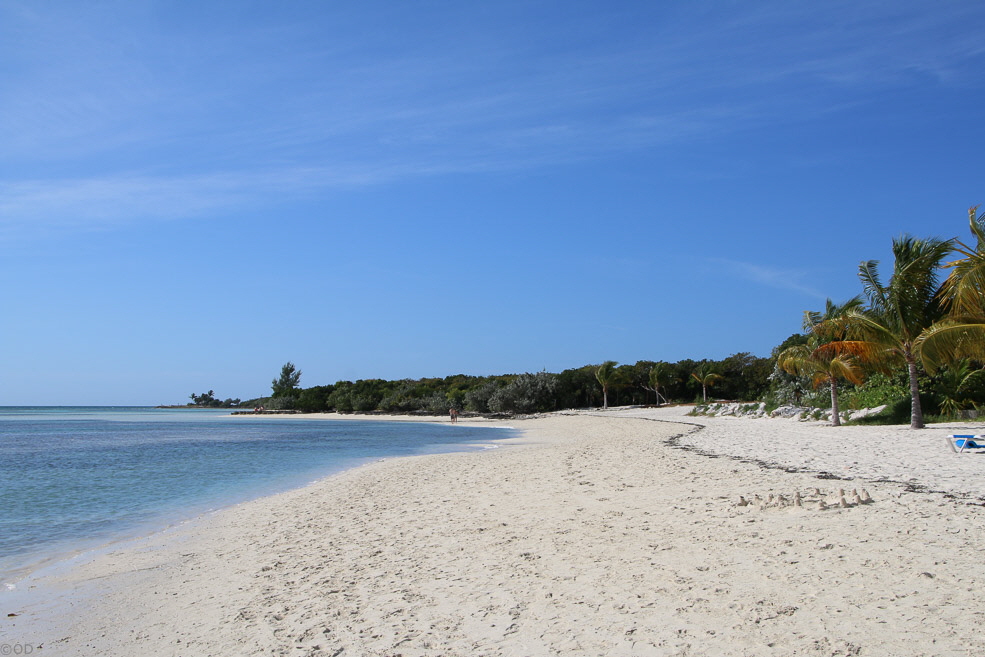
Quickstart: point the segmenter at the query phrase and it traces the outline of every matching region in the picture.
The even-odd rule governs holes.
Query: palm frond
[[[969,220],[971,232],[977,241],[977,251],[981,252],[985,251],[985,212],[976,216],[977,210],[981,206],[977,205],[969,208]]]
[[[786,349],[777,356],[777,365],[785,372],[798,376],[812,376],[819,371],[820,360],[812,357],[812,349],[804,345],[797,345]]]
[[[822,385],[831,381],[831,377],[828,372],[822,370],[815,373],[811,378],[811,383],[813,388],[816,389]]]
[[[943,287],[943,295],[948,308],[952,314],[985,316],[985,253],[972,253],[961,260],[951,263],[953,268]]]
[[[863,306],[861,298],[856,296],[841,304],[834,303],[829,297],[826,301],[824,312],[812,311],[804,311],[803,327],[806,332],[816,335],[820,339],[839,339],[844,332],[844,326],[836,321],[845,316],[848,312],[861,310]]]
[[[923,365],[928,372],[933,373],[943,366],[956,362],[964,358],[969,358],[981,361],[985,359],[985,321],[955,321],[950,319],[938,323],[923,332],[914,344]]]
[[[821,323],[823,316],[821,312],[815,311],[804,311],[802,323],[802,327],[805,332],[812,332],[815,326]]]
[[[861,340],[841,340],[827,343],[817,346],[813,353],[822,358],[831,359],[840,356],[850,357],[866,363],[874,363],[884,359],[886,350],[884,346],[876,342]]]
[[[829,343],[815,348],[803,345],[788,348],[778,356],[777,364],[781,369],[791,374],[810,378],[815,388],[834,379],[842,378],[855,383],[861,383],[864,378],[864,370],[860,362],[850,353],[836,353],[826,349],[832,344],[839,343]]]
[[[934,238],[918,239],[908,236],[901,236],[893,241],[893,250],[895,259],[894,273],[887,286],[887,305],[883,310],[884,322],[891,326],[903,342],[912,342],[925,329],[942,316],[943,310],[940,302],[939,277],[942,262],[952,250],[953,241]]]
[[[976,216],[978,205],[969,209],[969,221],[970,229],[977,242],[977,248],[973,248],[959,241],[955,241],[954,250],[964,257],[946,264],[953,269],[942,287],[942,296],[944,304],[952,315],[952,320],[954,315],[977,316],[985,318],[985,214]]]
[[[830,361],[829,368],[831,375],[835,378],[841,378],[855,384],[860,384],[864,379],[864,370],[855,359],[846,354],[841,354]]]
[[[872,308],[877,311],[886,305],[886,298],[885,289],[879,280],[878,261],[872,260],[860,262],[858,275],[862,283],[864,293]]]
[[[855,340],[875,343],[885,350],[897,350],[902,346],[899,338],[894,331],[894,327],[884,322],[885,317],[872,310],[856,310],[847,312],[839,322],[845,328],[845,335],[848,340]]]
[[[724,379],[724,376],[716,372],[700,370],[691,374],[694,379],[703,385],[710,386],[720,380]]]
[[[598,382],[604,387],[608,385],[613,379],[617,362],[609,360],[611,361],[606,361],[596,369],[595,376]]]

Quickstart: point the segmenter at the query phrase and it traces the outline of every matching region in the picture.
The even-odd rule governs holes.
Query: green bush
[[[555,410],[556,406],[557,376],[544,372],[533,374],[520,374],[508,385],[495,391],[488,401],[488,407],[490,411],[498,413],[519,413],[523,414]]]
[[[471,390],[464,395],[465,404],[465,408],[470,411],[478,413],[490,413],[489,402],[501,386],[497,381],[489,381]]]
[[[327,400],[335,386],[316,386],[314,387],[301,390],[294,403],[294,408],[310,412],[327,411]]]
[[[842,407],[847,410],[852,410],[877,407],[883,405],[893,405],[904,399],[909,409],[909,388],[905,373],[893,375],[877,373],[871,375],[862,385],[847,388],[841,399]]]
[[[436,392],[421,401],[420,409],[432,415],[440,415],[448,413],[453,406],[446,396],[438,392]]]

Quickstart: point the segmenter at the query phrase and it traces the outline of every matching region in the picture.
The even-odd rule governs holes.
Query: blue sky
[[[306,386],[343,380],[554,371],[596,362],[715,358],[746,351],[762,356],[800,327],[801,313],[860,293],[856,270],[862,259],[888,260],[895,235],[966,237],[966,208],[985,201],[983,110],[985,106],[985,5],[978,2],[360,2],[0,2],[0,404],[181,404],[192,391],[242,398],[265,394],[284,361],[297,363]]]

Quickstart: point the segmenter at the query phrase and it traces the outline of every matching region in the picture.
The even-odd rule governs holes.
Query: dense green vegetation
[[[547,372],[478,376],[460,374],[441,378],[392,380],[375,379],[339,382],[307,388],[300,387],[300,374],[291,363],[285,364],[281,378],[274,380],[272,397],[250,400],[243,405],[253,407],[261,405],[270,410],[291,409],[310,411],[413,413],[444,414],[453,408],[460,411],[484,414],[522,414],[608,405],[640,405],[671,401],[694,401],[701,397],[701,383],[690,376],[701,368],[719,373],[720,380],[715,389],[724,398],[746,401],[756,400],[766,393],[774,363],[769,359],[740,352],[721,361],[684,360],[674,363],[648,361],[619,365],[614,361],[551,373]],[[295,375],[292,386],[283,386],[285,373]]]
[[[892,241],[893,271],[887,282],[881,279],[878,261],[863,261],[858,268],[865,301],[857,298],[839,306],[828,301],[825,313],[805,312],[805,334],[776,352],[777,366],[770,392],[772,403],[794,402],[825,406],[816,390],[824,383],[830,395],[827,403],[837,414],[840,394],[850,408],[888,405],[882,421],[901,422],[908,414],[911,428],[923,428],[927,412],[935,419],[954,419],[963,410],[985,404],[985,234],[985,215],[977,214],[977,206],[969,209],[969,225],[976,244],[971,247],[958,240],[920,239],[904,235]],[[947,261],[955,252],[960,258]]]

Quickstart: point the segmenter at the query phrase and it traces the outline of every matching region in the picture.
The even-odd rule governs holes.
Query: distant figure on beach
[[[450,421],[453,423],[457,423],[458,415],[458,410],[454,408],[451,408],[449,412],[450,414]]]

